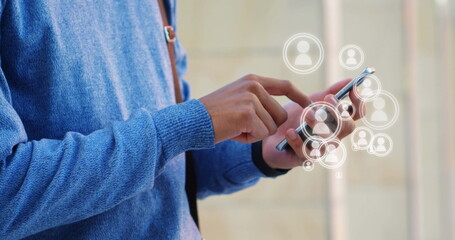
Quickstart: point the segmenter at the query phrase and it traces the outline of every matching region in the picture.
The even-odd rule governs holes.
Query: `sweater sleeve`
[[[187,150],[213,147],[214,138],[210,117],[201,103],[195,99],[154,112],[139,109],[129,120],[115,122],[86,136],[75,132],[69,132],[61,139],[45,139],[30,141],[19,116],[12,107],[10,93],[4,74],[0,68],[0,219],[0,238],[18,238],[60,225],[72,223],[101,213],[142,191],[153,188],[155,179],[170,159]]]
[[[266,175],[260,171],[254,163],[252,159],[251,144],[245,144],[238,142],[228,140],[218,144],[212,149],[201,149],[203,150],[192,151],[195,162],[197,186],[197,195],[200,200],[208,196],[218,194],[227,194],[235,192],[254,185],[258,182],[261,177],[266,177]]]

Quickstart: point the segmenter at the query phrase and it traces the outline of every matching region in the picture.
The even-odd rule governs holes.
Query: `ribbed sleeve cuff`
[[[162,141],[164,154],[168,159],[186,151],[190,150],[212,148],[214,147],[214,134],[213,127],[210,116],[203,104],[199,100],[194,99],[186,102],[165,108],[154,113],[153,117],[159,136]]]

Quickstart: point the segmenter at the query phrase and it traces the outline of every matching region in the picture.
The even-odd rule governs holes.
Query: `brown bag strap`
[[[158,0],[159,5],[163,23],[164,25],[164,33],[166,38],[167,46],[171,63],[171,65],[174,83],[174,90],[175,94],[176,102],[179,103],[183,102],[183,100],[180,87],[180,83],[177,72],[176,65],[174,47],[173,43],[174,43],[176,39],[176,35],[174,29],[171,25],[169,25],[165,6],[163,0]]]
[[[172,26],[169,25],[167,17],[165,5],[163,0],[158,0],[159,5],[164,26],[164,32],[167,43],[167,46],[171,63],[173,77],[175,96],[176,102],[179,103],[183,102],[180,86],[180,82],[178,76],[176,65],[174,47],[173,43],[174,43],[176,39],[176,35]],[[197,209],[197,194],[196,175],[195,171],[194,160],[190,151],[186,151],[186,171],[185,188],[188,200],[191,215],[198,228],[199,228],[198,214]]]

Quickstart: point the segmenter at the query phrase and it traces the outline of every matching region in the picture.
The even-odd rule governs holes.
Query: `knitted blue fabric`
[[[129,0],[74,0],[70,1],[48,0],[0,0],[0,62],[0,239],[200,239],[200,235],[190,215],[184,187],[185,175],[184,151],[195,150],[196,169],[199,199],[215,194],[230,193],[254,184],[264,175],[252,163],[250,145],[227,141],[215,146],[210,116],[199,100],[189,100],[188,85],[182,80],[182,86],[185,103],[175,105],[171,70],[157,1]],[[178,42],[175,46],[179,75],[182,79],[186,66],[185,52]],[[172,23],[175,28],[175,2],[168,2]]]

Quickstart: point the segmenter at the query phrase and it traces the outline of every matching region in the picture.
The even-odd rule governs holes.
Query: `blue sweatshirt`
[[[198,197],[202,198],[214,194],[230,193],[254,184],[264,175],[252,162],[250,145],[227,141],[215,146],[210,115],[198,100],[189,100],[188,84],[181,80],[185,103],[175,105],[171,70],[157,0],[0,0],[0,62],[0,239],[200,239],[200,235],[190,215],[185,190],[185,151],[195,150]],[[186,56],[178,41],[175,46],[179,76],[182,80],[186,68]],[[171,23],[175,26],[175,2],[168,2]]]

